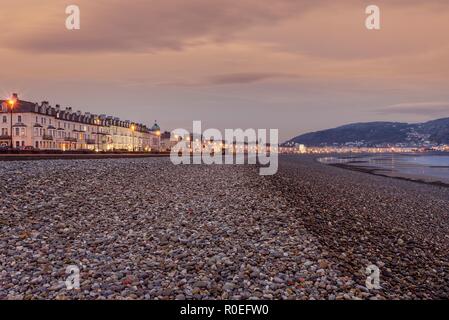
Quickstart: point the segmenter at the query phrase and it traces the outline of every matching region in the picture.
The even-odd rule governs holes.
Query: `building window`
[[[7,123],[7,117],[5,116],[3,116],[3,123]]]
[[[21,123],[22,121],[22,117],[20,114],[18,117],[18,122]]]
[[[6,128],[2,128],[2,136],[7,136],[8,134],[8,129]]]
[[[17,148],[20,147],[20,142],[18,141],[16,141],[16,146]]]
[[[15,128],[15,135],[18,136],[20,135],[20,128]]]

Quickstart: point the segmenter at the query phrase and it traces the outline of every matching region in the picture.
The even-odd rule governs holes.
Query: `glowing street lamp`
[[[158,130],[157,132],[156,130],[156,135],[158,138],[158,152],[160,152],[161,148],[161,138],[160,140],[161,134],[160,130]]]
[[[97,132],[96,136],[97,140],[97,153],[100,149],[99,148],[100,145],[99,140],[100,123],[101,123],[99,119],[95,119],[94,122],[97,126]]]
[[[7,103],[10,109],[10,148],[13,149],[13,110],[17,102],[17,99],[15,98],[12,98],[8,99]]]

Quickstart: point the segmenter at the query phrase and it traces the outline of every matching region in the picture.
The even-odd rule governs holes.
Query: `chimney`
[[[17,93],[13,93],[12,96],[13,99],[18,100],[18,94]]]
[[[55,107],[56,112],[59,112],[60,110],[60,105],[58,104],[56,104]]]

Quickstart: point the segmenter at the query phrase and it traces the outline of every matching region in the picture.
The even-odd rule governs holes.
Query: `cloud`
[[[257,35],[272,40],[283,40],[279,47],[285,50],[295,50],[326,53],[338,50],[340,55],[351,54],[355,44],[368,36],[363,25],[365,16],[363,4],[358,0],[350,0],[337,6],[333,0],[277,0],[268,2],[257,0],[140,0],[79,0],[75,2],[81,9],[81,31],[69,31],[65,29],[65,9],[67,2],[63,0],[23,0],[19,1],[3,0],[0,21],[9,21],[1,26],[0,47],[35,52],[66,53],[95,52],[153,52],[165,49],[178,50],[205,43],[231,41],[247,30],[251,36]],[[425,27],[426,20],[408,18],[416,23],[411,24],[401,18],[395,25],[392,21],[397,19],[388,15],[391,5],[402,11],[401,15],[407,15],[406,7],[420,6],[417,0],[378,0],[377,3],[385,14],[385,29],[395,37],[405,29],[412,28],[416,25],[421,28]],[[389,36],[386,40],[383,32],[375,36],[371,33],[369,41],[365,40],[358,48],[370,45],[370,52],[385,43],[392,47],[401,41],[391,41]],[[427,0],[424,6],[428,9],[448,5],[446,0]],[[270,34],[270,29],[292,20],[294,25],[287,25],[288,30],[279,29],[280,33]],[[407,36],[404,46],[409,46],[411,36]],[[415,37],[420,33],[408,32]],[[357,41],[352,40],[356,32]],[[10,12],[15,12],[12,20]],[[419,12],[425,11],[419,7]],[[422,26],[418,21],[424,21]]]
[[[420,120],[430,113],[447,113],[446,105],[435,100],[448,101],[449,39],[444,31],[449,29],[449,0],[375,0],[381,9],[382,31],[368,31],[364,26],[366,1],[354,0],[341,1],[323,0],[127,0],[79,0],[72,2],[65,0],[1,0],[0,20],[4,21],[0,33],[0,59],[3,73],[9,76],[0,78],[0,88],[9,92],[27,93],[32,101],[46,99],[77,105],[82,101],[89,101],[89,109],[100,110],[107,105],[110,113],[125,114],[131,112],[142,117],[163,119],[170,124],[175,110],[179,118],[203,117],[212,121],[217,113],[225,113],[233,108],[247,111],[246,115],[239,118],[247,127],[270,124],[276,116],[292,134],[299,128],[311,130],[342,123],[375,120],[381,111],[387,119],[395,112],[400,121],[405,115],[410,121]],[[81,11],[81,31],[65,30],[65,6],[72,3],[79,4]],[[431,101],[426,103],[409,103],[373,111],[373,106],[387,106],[392,101]],[[221,124],[235,122],[234,111],[230,116],[221,118]],[[253,117],[263,104],[264,115]]]
[[[377,112],[385,114],[404,114],[427,115],[432,115],[436,114],[449,113],[449,101],[434,101],[432,102],[413,102],[396,104],[383,108],[377,110]]]
[[[241,0],[237,1],[221,0],[132,0],[125,2],[117,0],[77,0],[81,13],[81,30],[69,31],[65,29],[64,24],[66,16],[64,11],[65,7],[64,2],[58,1],[42,0],[38,5],[31,2],[16,8],[6,0],[6,4],[2,4],[2,12],[14,11],[16,20],[9,26],[9,31],[0,44],[22,50],[53,53],[113,51],[151,51],[163,49],[180,50],[185,47],[212,41],[217,42],[230,40],[235,34],[244,29],[267,24],[271,25],[290,17],[300,14],[314,5],[307,1],[279,0],[269,3],[257,0]],[[0,14],[1,20],[7,20],[6,13]],[[330,0],[321,0],[322,3]]]
[[[223,85],[246,84],[250,84],[257,83],[269,80],[287,79],[291,79],[300,78],[300,76],[296,74],[290,73],[264,72],[248,72],[244,73],[234,73],[214,75],[198,81],[187,81],[183,80],[172,82],[168,82],[158,83],[158,85],[165,86],[195,87],[206,86],[219,86]],[[146,81],[140,82],[134,82],[133,85],[146,85],[151,83]]]
[[[209,79],[209,83],[215,85],[241,84],[246,84],[258,82],[273,79],[277,79],[298,78],[299,76],[294,74],[276,73],[234,73],[230,74],[226,74],[222,75],[214,76]]]

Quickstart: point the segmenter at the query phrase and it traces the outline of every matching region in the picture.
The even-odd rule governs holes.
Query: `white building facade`
[[[46,100],[40,104],[20,100],[15,93],[12,100],[14,104],[12,108],[8,101],[0,101],[0,147],[8,147],[12,143],[13,148],[18,149],[59,150],[65,151],[74,150],[119,151],[158,151],[160,146],[160,131],[151,129],[142,124],[124,121],[112,116],[90,114],[79,111],[73,112],[71,107],[63,109],[58,105],[52,108]]]

